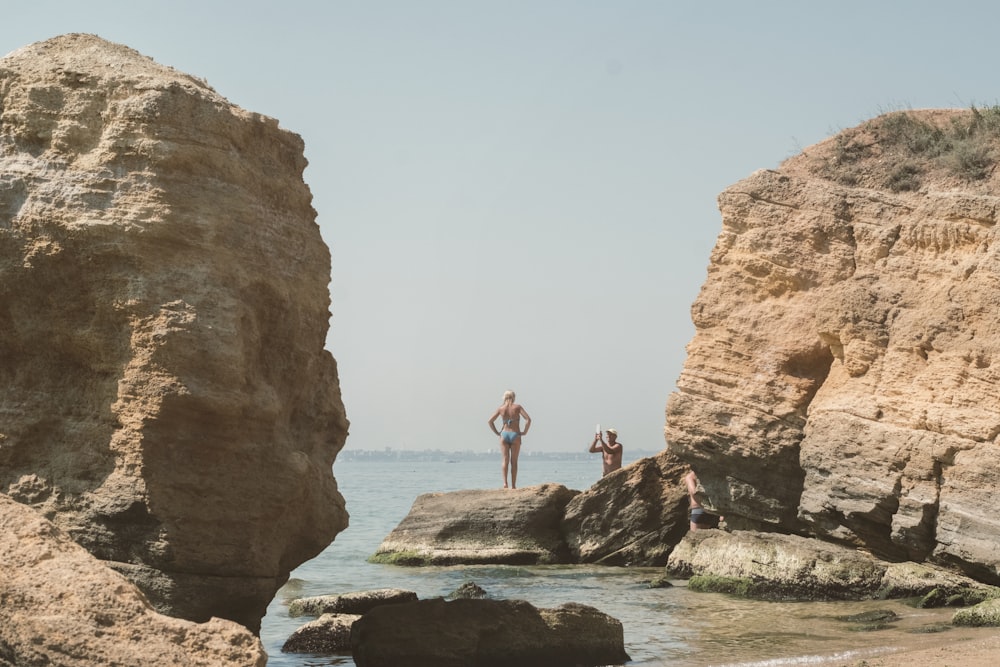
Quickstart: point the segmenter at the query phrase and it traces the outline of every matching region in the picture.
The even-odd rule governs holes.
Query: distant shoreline
[[[439,461],[461,461],[499,458],[500,454],[498,447],[476,450],[447,451],[438,449],[430,450],[410,450],[387,448],[375,450],[353,449],[346,447],[337,455],[337,461],[361,460],[359,461],[376,460]],[[551,452],[522,449],[520,457],[535,460],[578,460],[593,459],[595,455],[585,451],[577,452]],[[663,450],[625,450],[626,464],[658,454]]]

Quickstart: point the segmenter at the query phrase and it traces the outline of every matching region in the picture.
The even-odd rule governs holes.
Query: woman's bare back
[[[501,406],[499,410],[500,415],[503,420],[502,430],[520,432],[520,417],[522,409],[519,404],[514,404],[506,405]]]

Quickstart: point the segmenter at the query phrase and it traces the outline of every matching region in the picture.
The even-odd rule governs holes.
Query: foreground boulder
[[[264,667],[267,657],[259,640],[246,627],[217,617],[201,624],[157,614],[140,591],[123,576],[107,568],[64,533],[33,510],[0,493],[0,665],[59,665],[63,667],[92,667],[96,665],[140,665],[154,667],[202,666]]]
[[[936,596],[956,596],[966,602],[980,601],[1000,593],[996,588],[936,567],[908,562],[890,563],[858,550],[799,536],[741,531],[704,530],[689,533],[677,546],[669,558],[667,571],[674,576],[690,578],[689,588],[730,593],[755,599],[850,600],[919,597],[934,592]]]
[[[129,48],[90,35],[72,34],[24,47],[0,60],[0,304],[5,324],[0,330],[0,490],[43,513],[92,553],[137,583],[159,611],[197,621],[223,616],[257,630],[266,607],[293,568],[322,551],[347,524],[347,515],[330,468],[348,433],[334,359],[324,348],[328,328],[330,254],[320,235],[304,174],[302,138],[279,127],[276,120],[235,107],[201,80],[159,64]]]
[[[403,565],[500,564],[521,565],[566,563],[571,561],[570,552],[561,532],[561,522],[567,505],[578,492],[557,484],[546,484],[513,490],[465,490],[446,493],[431,493],[420,495],[414,502],[408,515],[384,540],[370,561]]]
[[[691,311],[696,331],[682,372],[668,403],[666,436],[672,450],[694,466],[713,504],[733,527],[802,533],[866,548],[887,560],[935,561],[988,583],[1000,584],[1000,505],[997,437],[1000,432],[1000,329],[996,325],[1000,299],[1000,172],[995,161],[1000,145],[1000,108],[895,112],[873,119],[805,150],[774,170],[761,170],[730,187],[718,197],[723,224],[709,263],[707,279]]]
[[[571,500],[566,508],[563,524],[563,531],[575,562],[610,565],[661,566],[665,564],[672,549],[688,530],[688,498],[683,479],[688,467],[668,451],[653,457],[645,458],[606,476]]]
[[[624,663],[630,659],[624,649],[624,635],[621,623],[591,607],[572,603],[553,609],[539,609],[522,600],[460,599],[448,601],[438,599],[378,607],[354,623],[351,638],[353,657],[358,667],[504,667],[512,665],[527,667],[583,667]]]

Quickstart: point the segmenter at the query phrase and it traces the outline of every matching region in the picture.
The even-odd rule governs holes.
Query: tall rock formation
[[[344,443],[348,426],[339,390],[336,363],[324,346],[328,327],[330,254],[321,238],[304,175],[303,141],[272,119],[235,107],[203,82],[92,35],[72,34],[31,45],[0,59],[0,491],[38,510],[85,548],[135,581],[160,611],[199,622],[218,615],[257,629],[270,599],[295,566],[319,553],[348,522],[332,471],[332,462]]]
[[[815,145],[774,170],[760,171],[724,191],[719,198],[723,227],[711,257],[707,280],[692,309],[696,330],[677,389],[667,402],[667,447],[693,464],[710,498],[731,526],[804,534],[863,547],[890,559],[928,560],[951,566],[988,583],[1000,583],[1000,497],[995,492],[1000,478],[1000,252],[997,224],[1000,207],[1000,175],[994,172],[1000,137],[1000,108],[889,113]]]

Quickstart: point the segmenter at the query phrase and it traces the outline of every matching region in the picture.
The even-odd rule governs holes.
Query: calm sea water
[[[495,598],[524,599],[538,607],[553,607],[569,601],[588,604],[623,622],[627,650],[635,667],[705,667],[710,665],[777,666],[782,665],[855,663],[878,654],[925,644],[940,644],[964,638],[984,636],[992,630],[952,629],[943,634],[927,632],[950,620],[953,610],[920,610],[898,601],[830,603],[773,603],[739,600],[725,595],[689,592],[682,580],[669,588],[648,588],[648,582],[662,572],[657,568],[621,568],[586,566],[554,566],[522,567],[472,566],[416,568],[369,564],[367,560],[388,533],[405,517],[417,495],[428,492],[500,487],[499,455],[474,458],[437,453],[423,460],[339,458],[333,469],[350,514],[350,525],[321,555],[299,567],[273,601],[263,621],[261,635],[272,666],[285,667],[354,666],[351,656],[318,656],[281,653],[281,646],[292,632],[311,617],[290,618],[287,613],[288,602],[299,597],[345,593],[382,588],[398,588],[416,592],[421,599],[449,595],[463,583],[473,581]],[[583,491],[599,479],[601,464],[599,455],[531,456],[522,454],[518,481],[520,487],[552,482]],[[865,631],[839,617],[880,609],[893,609],[901,618],[886,629]]]

